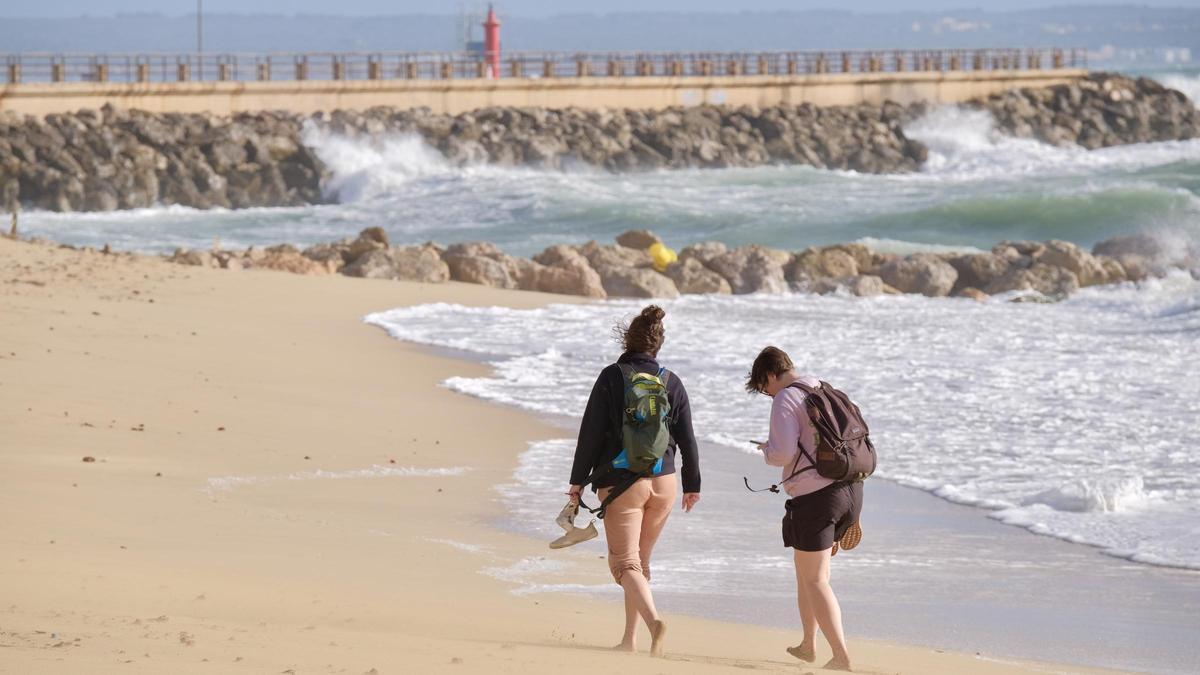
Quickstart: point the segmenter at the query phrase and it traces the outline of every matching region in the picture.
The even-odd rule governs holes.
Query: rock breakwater
[[[416,109],[375,108],[310,117],[272,111],[223,117],[203,114],[156,114],[111,108],[35,118],[0,112],[0,206],[63,211],[100,211],[176,204],[198,208],[302,205],[338,199],[328,191],[329,170],[305,141],[308,128],[356,138],[375,139],[401,134],[418,135],[453,163],[560,168],[585,165],[615,172],[692,167],[728,167],[783,163],[871,173],[914,172],[926,161],[927,148],[904,134],[903,125],[929,111],[928,104],[888,104],[819,108],[809,105],[783,105],[763,108],[706,106],[660,110],[612,110],[488,108],[452,116]],[[967,104],[992,112],[1000,128],[1015,135],[1092,148],[1121,144],[1200,138],[1200,114],[1186,96],[1150,80],[1096,73],[1076,83],[1046,88],[1017,90]]]
[[[859,242],[811,248],[793,252],[753,244],[731,249],[719,242],[701,242],[684,247],[672,261],[650,254],[651,247],[663,244],[651,231],[628,231],[613,244],[552,245],[530,259],[510,256],[488,242],[459,243],[444,248],[432,242],[417,246],[392,246],[384,229],[376,227],[364,230],[357,236],[300,250],[289,245],[233,251],[177,251],[168,259],[175,263],[232,269],[259,268],[307,274],[341,274],[358,277],[441,283],[449,280],[506,288],[590,297],[674,298],[682,294],[735,294],[799,292],[864,296],[907,293],[936,297],[953,296],[980,299],[1017,291],[1019,296],[1059,300],[1083,287],[1139,280],[1165,274],[1172,269],[1187,269],[1200,279],[1200,250],[1168,248],[1150,235],[1120,236],[1099,243],[1090,252],[1066,241],[1003,241],[984,253],[917,253],[905,256],[875,251]]]

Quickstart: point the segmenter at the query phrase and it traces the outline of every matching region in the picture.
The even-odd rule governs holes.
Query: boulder
[[[598,246],[593,244],[584,246],[581,251],[592,267],[598,270],[603,267],[648,268],[653,266],[653,257],[646,251],[618,245]]]
[[[1120,263],[1125,272],[1125,278],[1129,280],[1141,280],[1152,274],[1163,274],[1169,267],[1189,267],[1194,265],[1196,253],[1193,244],[1163,235],[1138,234],[1119,236],[1096,243],[1091,252],[1099,258],[1108,257]]]
[[[608,297],[599,274],[587,264],[581,255],[578,260],[569,262],[556,266],[550,266],[531,261],[523,266],[519,282],[521,289],[526,290],[602,299]]]
[[[597,268],[604,289],[608,297],[663,298],[675,298],[679,296],[679,292],[673,281],[666,276],[648,268],[634,268],[605,265]]]
[[[1091,254],[1081,249],[1075,244],[1059,240],[1045,241],[1045,249],[1038,259],[1040,263],[1064,268],[1069,270],[1075,274],[1081,287],[1105,283],[1107,276],[1101,263]]]
[[[948,295],[956,282],[958,274],[954,267],[936,255],[925,253],[917,253],[884,264],[880,269],[880,276],[884,282],[904,293],[917,293],[931,297],[939,297]]]
[[[445,256],[481,256],[493,258],[497,258],[506,255],[496,246],[490,242],[480,241],[453,244],[446,248],[443,254]]]
[[[1002,276],[994,280],[983,290],[990,295],[1013,291],[1033,290],[1048,296],[1066,296],[1078,290],[1079,286],[1078,278],[1070,270],[1060,267],[1035,263],[1029,268],[1012,267]]]
[[[707,266],[711,260],[728,252],[727,246],[721,242],[711,241],[707,241],[691,245],[684,248],[678,253],[678,260],[681,262],[690,259],[695,259]]]
[[[859,265],[855,257],[845,250],[831,247],[825,249],[809,248],[795,255],[794,261],[786,268],[786,277],[789,282],[798,283],[825,278],[849,278],[859,275]],[[869,264],[869,252],[867,258]]]
[[[348,245],[343,254],[344,261],[348,263],[353,262],[368,252],[379,250],[387,250],[390,246],[386,241],[386,233],[383,237],[384,241],[380,241],[377,237],[372,234],[367,234],[369,230],[379,230],[379,228],[371,228],[363,231],[355,240]]]
[[[617,244],[624,247],[635,249],[644,250],[657,243],[662,243],[662,240],[652,232],[648,230],[630,230],[623,233],[616,238]]]
[[[1102,283],[1109,284],[1122,282],[1130,279],[1130,276],[1124,265],[1116,259],[1105,256],[1096,256],[1097,261],[1099,262],[1104,274],[1104,279]]]
[[[500,288],[510,289],[518,287],[518,281],[513,278],[505,264],[492,258],[473,255],[447,255],[443,258],[448,268],[451,280]]]
[[[348,276],[367,278],[378,278],[433,283],[442,283],[450,278],[449,268],[441,258],[437,249],[429,245],[397,247],[369,251],[341,269],[341,273]]]
[[[855,261],[858,274],[874,274],[874,270],[876,266],[873,257],[873,253],[866,245],[855,243],[846,243],[825,247],[822,251],[838,251],[843,252],[851,256]]]
[[[999,253],[1007,248],[1013,248],[1020,256],[1027,256],[1035,260],[1045,251],[1045,244],[1041,242],[1028,240],[1012,241],[1005,240],[994,245],[992,251],[994,253]]]
[[[304,249],[301,254],[305,257],[323,264],[333,264],[335,271],[345,264],[350,257],[349,255],[351,244],[347,242],[324,243],[317,244]]]
[[[374,226],[363,229],[358,235],[358,239],[372,240],[385,246],[390,246],[389,238],[386,231],[382,227]]]
[[[253,268],[258,269],[266,269],[306,275],[322,275],[327,274],[331,271],[327,265],[305,257],[293,247],[287,246],[268,248],[264,255],[253,262]]]
[[[985,287],[1008,270],[1012,260],[1016,260],[1020,254],[1012,247],[1007,247],[1006,253],[1010,250],[1012,255],[1011,261],[1005,254],[985,253],[961,255],[948,258],[947,262],[955,269],[958,275],[955,288],[960,289],[971,287],[978,289]]]
[[[451,245],[443,252],[442,257],[449,269],[451,280],[485,285],[501,288],[518,288],[523,270],[528,261],[521,261],[500,251],[495,245],[487,242],[469,242]]]
[[[1091,250],[1093,255],[1110,257],[1119,260],[1124,256],[1135,255],[1152,261],[1168,257],[1166,248],[1160,239],[1145,233],[1117,236],[1096,243]]]
[[[681,294],[730,294],[732,290],[729,283],[720,275],[704,266],[700,261],[694,258],[689,258],[682,261],[678,261],[668,266],[665,274],[673,281]]]
[[[788,289],[783,265],[779,256],[774,255],[769,248],[748,244],[710,259],[708,266],[726,279],[735,294],[744,294],[760,292],[771,293],[783,293]]]
[[[175,250],[172,256],[168,258],[168,262],[192,266],[210,267],[214,267],[218,266],[211,253],[206,251],[197,251],[180,248]]]
[[[546,266],[557,267],[565,266],[581,262],[585,265],[590,265],[585,257],[575,248],[566,245],[558,244],[546,248],[540,253],[533,256],[533,261]]]

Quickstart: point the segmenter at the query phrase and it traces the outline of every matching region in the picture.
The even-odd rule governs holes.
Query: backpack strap
[[[611,488],[610,492],[600,503],[596,508],[589,507],[583,500],[581,491],[579,498],[579,504],[588,511],[596,515],[597,518],[602,520],[606,514],[607,507],[618,497],[630,488],[635,482],[646,475],[644,474],[636,474],[628,471],[628,476],[623,479]]]
[[[793,465],[793,472],[786,478],[779,483],[784,483],[809,470],[816,470],[816,460],[797,439],[798,452]],[[804,403],[810,419],[818,429],[819,433],[822,429],[820,422],[825,422],[819,414],[815,414],[817,409],[811,400],[816,394],[816,389],[808,386],[798,381],[794,381],[786,388],[796,388],[805,393]],[[803,468],[797,469],[801,456],[809,461],[809,465]],[[818,386],[824,386],[823,382]]]

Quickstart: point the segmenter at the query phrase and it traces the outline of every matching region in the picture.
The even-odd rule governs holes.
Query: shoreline
[[[447,391],[438,385],[448,372],[479,376],[487,367],[433,356],[360,323],[366,311],[433,301],[534,306],[560,298],[456,284],[438,286],[192,270],[139,256],[101,257],[3,240],[0,259],[12,278],[0,299],[16,321],[0,328],[10,350],[0,362],[0,418],[14,434],[0,453],[4,486],[0,506],[23,517],[0,531],[9,555],[0,560],[0,580],[10,601],[0,612],[6,659],[22,672],[163,672],[310,670],[328,662],[356,672],[420,668],[427,672],[561,671],[578,664],[581,648],[599,666],[646,672],[720,672],[733,665],[771,672],[795,669],[779,656],[791,633],[674,615],[670,658],[659,661],[600,650],[619,629],[619,611],[562,597],[514,597],[504,583],[479,575],[480,562],[431,540],[462,536],[513,563],[545,552],[544,543],[492,531],[479,523],[492,513],[495,475],[509,476],[524,446],[549,431],[522,413]],[[962,654],[852,640],[859,669],[910,672],[1029,672],[1046,664],[993,662]],[[206,499],[200,492],[205,477],[272,476],[292,471],[349,470],[391,462],[417,469],[466,467],[457,477],[267,482]],[[366,376],[390,370],[406,375],[383,382]],[[422,426],[407,444],[404,427]],[[416,411],[398,404],[422,400]],[[447,446],[461,452],[447,462]]]

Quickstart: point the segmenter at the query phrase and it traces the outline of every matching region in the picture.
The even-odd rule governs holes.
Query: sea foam
[[[1200,354],[1200,283],[1183,273],[1147,283],[1085,289],[1068,301],[1045,305],[902,296],[864,299],[799,295],[690,297],[664,303],[668,341],[661,358],[688,386],[698,436],[730,453],[749,454],[748,439],[763,436],[769,401],[741,393],[747,366],[761,347],[773,343],[789,351],[801,370],[820,376],[849,392],[864,409],[882,458],[878,475],[956,502],[991,510],[995,518],[1043,534],[1099,546],[1106,552],[1142,562],[1200,568],[1200,539],[1194,536],[1200,517],[1200,481],[1195,472],[1194,420],[1200,419],[1200,382],[1192,375]],[[496,370],[489,378],[451,378],[446,385],[460,392],[548,414],[579,415],[596,374],[619,351],[609,339],[612,324],[639,311],[640,301],[613,301],[528,310],[427,306],[381,312],[366,319],[403,340],[469,350],[489,360]],[[563,474],[530,470],[505,493],[560,490]],[[570,448],[559,446],[523,460],[543,469]]]

